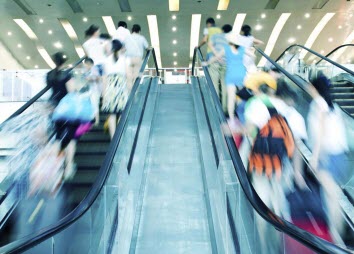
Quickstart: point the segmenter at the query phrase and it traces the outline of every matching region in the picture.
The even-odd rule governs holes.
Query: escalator
[[[272,213],[259,198],[249,181],[245,170],[232,138],[224,136],[219,126],[226,121],[206,67],[202,67],[206,77],[192,75],[190,84],[179,85],[169,84],[158,85],[158,77],[145,77],[142,83],[139,77],[136,81],[96,180],[88,194],[80,204],[64,218],[34,234],[25,237],[0,248],[0,253],[205,253],[267,253],[261,249],[257,226],[254,216],[262,216],[269,229],[267,238],[271,240],[275,238],[279,240],[279,253],[286,253],[287,237],[293,238],[314,251],[321,253],[351,253],[344,247],[336,246],[302,230]],[[148,51],[142,67],[144,69],[149,58],[154,53],[153,49]],[[192,72],[197,57],[202,61],[201,51],[195,50]]]

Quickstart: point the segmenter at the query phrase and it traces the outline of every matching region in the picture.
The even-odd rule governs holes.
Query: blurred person
[[[214,19],[210,17],[206,20],[206,27],[203,32],[204,37],[203,38],[198,47],[200,48],[201,47],[206,44],[207,44],[207,53],[206,60],[208,61],[213,55],[212,48],[210,48],[209,42],[212,36],[216,34],[221,34],[222,32],[222,30],[218,27],[217,27]]]
[[[56,66],[54,69],[47,74],[47,85],[51,87],[52,93],[50,100],[54,108],[58,106],[59,102],[70,92],[74,90],[74,85],[72,79],[72,69],[64,70],[64,65],[67,60],[67,58],[63,52],[58,52],[53,55],[53,60]],[[79,125],[78,123],[71,123],[64,121],[56,121],[55,124],[56,141],[59,143],[59,148],[58,157],[65,157],[65,177],[69,178],[74,175],[75,169],[74,160],[74,156],[76,148],[76,141],[74,140],[75,132]]]
[[[114,34],[113,35],[113,40],[118,40],[124,45],[125,45],[125,41],[128,36],[130,35],[130,31],[127,28],[127,23],[124,21],[119,21],[118,23],[118,27]]]
[[[94,105],[95,109],[95,120],[96,126],[99,122],[99,107],[101,91],[100,82],[100,77],[98,68],[94,65],[94,61],[90,58],[86,58],[83,63],[84,63],[84,77],[86,80],[91,93],[91,99]]]
[[[222,58],[224,59],[220,59],[214,63],[212,63],[208,69],[216,91],[219,98],[220,98],[224,112],[227,113],[227,91],[224,78],[225,78],[226,64],[225,57]],[[212,35],[208,43],[208,47],[212,49],[212,52],[216,52],[218,53],[223,50],[225,45],[228,45],[228,41],[226,39],[225,35],[232,31],[232,25],[227,24],[222,27],[222,33],[217,33]],[[219,86],[220,83],[220,88]]]
[[[244,64],[246,67],[248,73],[252,73],[257,71],[257,68],[255,64],[255,49],[253,48],[254,44],[256,46],[264,44],[264,42],[253,37],[251,33],[252,29],[249,25],[243,25],[241,29],[241,39],[244,46],[246,48],[251,50],[252,54],[248,55],[245,56],[244,60]]]
[[[117,120],[117,115],[119,115],[124,108],[128,98],[128,91],[126,85],[126,81],[125,70],[126,68],[125,57],[123,53],[123,44],[118,40],[112,40],[112,46],[111,53],[107,59],[105,65],[105,70],[107,74],[105,89],[103,93],[102,111],[106,112],[110,114],[108,118],[108,124],[109,132],[112,139],[116,130]]]
[[[142,60],[145,51],[148,47],[148,43],[145,37],[140,34],[141,28],[139,24],[134,24],[132,28],[132,33],[126,37],[125,45],[126,53],[125,51],[126,61],[126,69],[127,87],[130,92],[136,79],[139,75],[140,69],[142,64]]]
[[[94,61],[95,65],[99,71],[99,76],[103,76],[104,73],[103,66],[104,63],[106,58],[105,49],[106,40],[100,38],[100,29],[99,27],[95,25],[91,25],[85,32],[85,37],[86,35],[87,39],[83,45],[83,48],[85,52],[87,57],[91,58]]]

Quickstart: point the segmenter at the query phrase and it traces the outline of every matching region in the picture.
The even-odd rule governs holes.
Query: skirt
[[[126,79],[124,76],[117,74],[111,74],[107,76],[107,82],[105,90],[103,93],[102,110],[104,112],[113,114],[117,114],[124,110],[126,103],[128,99],[128,93],[126,85]]]

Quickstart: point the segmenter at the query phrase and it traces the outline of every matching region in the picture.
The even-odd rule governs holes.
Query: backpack
[[[265,126],[260,129],[256,137],[250,154],[248,170],[252,173],[254,171],[259,174],[266,174],[270,179],[275,172],[276,177],[281,177],[282,163],[285,158],[291,158],[294,152],[295,144],[292,132],[285,118],[277,112],[274,107],[267,107],[270,115],[270,118]]]

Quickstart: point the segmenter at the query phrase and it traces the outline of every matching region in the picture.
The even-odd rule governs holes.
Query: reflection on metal
[[[78,0],[66,0],[66,1],[69,5],[75,14],[76,13],[83,13],[83,11],[80,5],[77,1]]]
[[[329,2],[329,0],[318,0],[315,4],[312,9],[322,9],[327,2]]]
[[[20,0],[14,0],[15,3],[28,15],[37,15],[37,13],[33,10],[29,4],[24,1]]]
[[[129,3],[129,0],[118,0],[119,5],[122,12],[130,12],[132,11]]]
[[[279,0],[269,0],[265,8],[266,9],[275,9],[277,5],[279,2]]]

